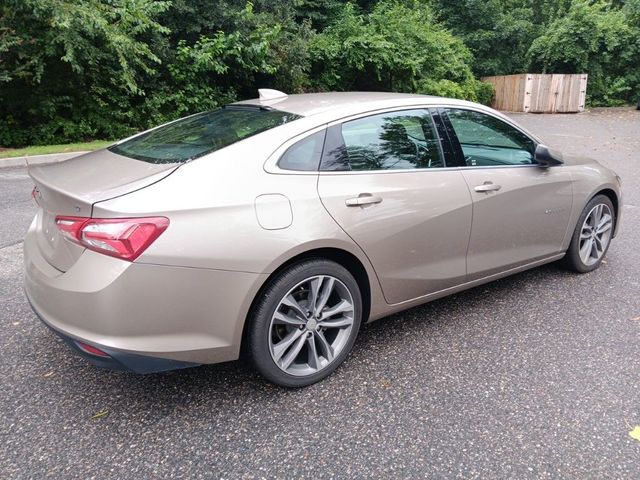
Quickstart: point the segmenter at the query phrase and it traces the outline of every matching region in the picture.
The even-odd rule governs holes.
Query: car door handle
[[[485,182],[483,185],[475,186],[474,189],[477,192],[484,192],[497,191],[501,189],[501,185],[490,183],[492,182]]]
[[[346,199],[345,202],[346,206],[351,206],[349,207],[358,206],[362,206],[374,204],[378,204],[382,202],[382,197],[372,195],[367,193],[363,193],[357,197]]]

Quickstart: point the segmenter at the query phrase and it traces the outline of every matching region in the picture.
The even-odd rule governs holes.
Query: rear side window
[[[322,153],[326,130],[322,130],[303,139],[293,145],[283,154],[278,163],[278,167],[285,170],[302,171],[317,171],[318,169]]]
[[[444,163],[437,133],[430,113],[423,109],[390,112],[361,118],[343,123],[339,131],[334,126],[328,131],[322,170],[348,170],[361,171],[394,170],[443,167]]]
[[[109,149],[114,153],[155,164],[176,163],[183,163],[223,148],[241,140],[300,118],[300,116],[276,110],[266,110],[255,107],[230,106],[222,109],[197,114],[174,122],[113,146]]]

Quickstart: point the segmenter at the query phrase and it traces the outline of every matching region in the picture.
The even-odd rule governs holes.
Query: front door
[[[439,139],[430,112],[424,108],[367,115],[328,128],[318,185],[319,194],[326,209],[351,238],[361,247],[372,263],[381,283],[386,300],[393,305],[464,282],[466,274],[465,258],[471,225],[471,198],[462,173],[457,169],[446,169]]]
[[[534,155],[536,143],[520,130],[495,116],[471,110],[457,109],[447,109],[446,114],[455,134],[452,139],[453,147],[464,160],[461,170],[473,199],[473,219],[467,259],[467,268],[470,280],[528,263],[560,252],[567,229],[572,205],[572,185],[570,173],[562,166],[542,168],[535,164]]]

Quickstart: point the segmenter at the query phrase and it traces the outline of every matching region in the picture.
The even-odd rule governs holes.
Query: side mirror
[[[546,145],[539,144],[536,148],[534,156],[534,160],[539,166],[544,168],[554,166],[560,165],[564,163],[562,153],[554,150],[549,149]]]

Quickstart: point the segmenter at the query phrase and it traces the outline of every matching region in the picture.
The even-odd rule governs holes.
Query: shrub
[[[424,2],[399,2],[391,0],[378,2],[370,13],[363,13],[355,4],[347,3],[336,20],[313,40],[310,49],[312,64],[312,85],[319,90],[373,90],[436,93],[446,93],[460,98],[477,99],[485,96],[486,88],[474,79],[470,66],[473,57],[462,42],[435,22],[431,8]]]
[[[638,71],[640,67],[640,29],[634,27],[631,21],[632,12],[614,8],[606,1],[573,0],[567,13],[550,23],[542,35],[534,40],[529,50],[529,54],[532,68],[547,73],[589,73],[588,100],[591,105],[617,105],[630,101],[630,94],[640,86]]]

